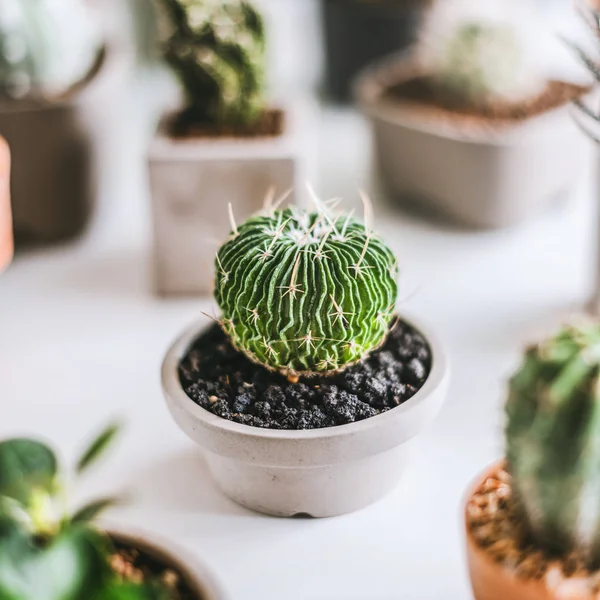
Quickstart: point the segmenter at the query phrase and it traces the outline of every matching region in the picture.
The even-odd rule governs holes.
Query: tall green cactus
[[[224,327],[235,346],[253,360],[273,370],[306,374],[339,370],[363,357],[382,343],[388,332],[397,297],[397,263],[392,251],[363,225],[348,216],[331,217],[326,210],[310,213],[299,210],[286,209],[252,217],[233,232],[230,238],[219,250],[216,260],[217,271],[215,297],[222,311]]]
[[[253,125],[262,114],[265,107],[264,93],[265,39],[264,24],[261,16],[250,3],[244,0],[161,0],[167,10],[171,23],[171,29],[164,47],[165,58],[181,81],[187,96],[187,114],[193,121],[204,124],[246,127]]]
[[[594,568],[600,567],[600,324],[587,322],[565,328],[552,338],[529,349],[521,367],[511,381],[508,401],[506,434],[508,467],[512,477],[513,492],[520,514],[537,544],[551,553],[562,555],[575,550]]]
[[[47,98],[62,94],[89,75],[101,49],[101,35],[90,11],[81,0],[64,0],[58,3],[47,0],[2,0],[0,11],[0,96],[19,99],[24,97]]]

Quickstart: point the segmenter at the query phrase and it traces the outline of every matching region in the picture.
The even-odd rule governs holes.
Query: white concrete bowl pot
[[[134,529],[108,525],[106,529],[108,535],[113,541],[142,550],[152,558],[165,565],[174,567],[182,576],[193,592],[197,594],[199,600],[229,600],[227,596],[208,569],[200,560],[192,556],[184,550],[156,536]]]
[[[449,368],[443,351],[437,339],[427,328],[403,315],[428,340],[432,353],[432,370],[423,387],[407,402],[383,414],[352,424],[315,430],[283,431],[257,428],[232,422],[210,413],[193,402],[182,389],[178,373],[179,363],[206,325],[194,325],[178,339],[167,353],[162,370],[162,382],[169,409],[176,422],[189,437],[201,446],[213,478],[225,494],[238,503],[259,512],[284,517],[300,515],[316,517],[328,517],[356,511],[380,499],[398,484],[409,457],[410,441],[435,418],[445,398],[449,379]]]
[[[531,118],[522,123],[495,127],[491,122],[489,127],[474,126],[467,128],[448,119],[433,120],[427,112],[421,112],[414,103],[403,103],[383,96],[389,85],[410,79],[418,73],[409,57],[387,62],[363,72],[356,83],[355,93],[358,104],[371,123],[378,166],[384,183],[392,196],[424,203],[462,225],[479,228],[497,228],[509,226],[525,220],[567,194],[585,160],[590,145],[573,122],[568,105]]]

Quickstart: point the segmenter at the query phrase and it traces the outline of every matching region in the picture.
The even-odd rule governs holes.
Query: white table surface
[[[369,133],[365,122],[350,110],[323,108],[317,116],[319,171],[315,176],[316,188],[325,196],[346,196],[355,204],[359,185],[373,191],[379,228],[398,253],[402,270],[400,311],[407,309],[427,319],[443,337],[454,368],[449,398],[436,424],[423,434],[413,462],[397,490],[377,504],[357,514],[326,520],[284,520],[259,516],[232,503],[211,482],[197,448],[177,429],[167,412],[159,384],[159,366],[167,346],[183,327],[212,307],[209,300],[165,301],[152,296],[150,272],[150,228],[142,156],[145,141],[134,95],[125,106],[120,124],[127,144],[103,166],[114,174],[103,179],[103,202],[94,225],[86,237],[73,245],[21,254],[0,281],[0,437],[31,434],[49,439],[70,460],[90,435],[113,417],[125,417],[127,431],[108,459],[80,483],[78,497],[126,490],[133,503],[113,511],[112,520],[142,527],[179,543],[207,562],[234,600],[389,600],[455,600],[471,598],[462,546],[460,507],[466,484],[502,451],[502,384],[525,341],[540,327],[554,323],[586,297],[591,283],[592,236],[595,228],[591,168],[587,166],[568,203],[523,226],[499,232],[468,232],[394,210],[383,204],[370,175]]]

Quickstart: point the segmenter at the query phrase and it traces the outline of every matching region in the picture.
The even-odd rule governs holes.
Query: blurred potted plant
[[[416,41],[423,16],[434,0],[322,0],[322,4],[326,58],[326,79],[328,91],[338,101],[350,100],[353,80],[364,68],[384,57],[407,48]]]
[[[5,269],[12,259],[13,251],[13,234],[10,200],[10,150],[5,140],[0,137],[0,272]]]
[[[70,237],[80,232],[89,216],[92,202],[92,148],[90,127],[86,120],[84,108],[89,97],[91,86],[105,69],[105,56],[100,33],[89,10],[81,0],[45,0],[36,3],[35,8],[20,0],[5,0],[0,17],[0,132],[7,139],[13,154],[12,192],[14,229],[17,235],[43,241]]]
[[[65,474],[60,471],[54,452],[45,444],[29,439],[12,439],[0,443],[0,597],[6,600],[89,600],[219,600],[223,597],[203,570],[190,563],[186,563],[144,537],[118,531],[105,532],[93,524],[100,513],[114,502],[111,498],[94,501],[71,513],[67,504]],[[117,429],[111,426],[99,436],[82,455],[77,464],[77,475],[82,474],[93,464],[113,439]]]
[[[225,208],[229,202],[237,214],[245,218],[259,209],[269,187],[282,192],[295,186],[300,180],[300,133],[292,111],[268,107],[264,86],[265,54],[265,34],[262,16],[246,0],[162,0],[165,59],[181,82],[185,93],[185,106],[163,118],[150,152],[150,171],[154,218],[156,283],[158,291],[163,294],[210,293],[214,276],[212,257],[216,247],[228,234],[230,226]]]
[[[495,465],[481,476],[467,499],[466,514],[467,548],[472,584],[476,600],[590,600],[598,598],[600,584],[599,505],[600,474],[598,470],[598,441],[600,437],[600,324],[584,321],[562,329],[554,336],[528,349],[521,366],[511,380],[506,410],[506,461]]]
[[[575,102],[574,116],[577,122],[592,141],[600,145],[600,114],[594,103],[589,102],[584,99],[580,99]],[[579,41],[577,44],[571,43],[571,46],[592,75],[597,86],[600,81],[600,58],[598,54],[594,55],[592,48],[587,48]],[[597,3],[579,4],[581,14],[591,30],[593,42],[597,46],[600,33],[600,12]],[[595,279],[593,293],[587,307],[590,312],[596,316],[600,316],[600,229],[596,233],[596,251],[597,255]],[[592,97],[597,102],[597,90]]]
[[[211,328],[196,323],[168,351],[162,370],[163,387],[172,416],[185,433],[203,448],[211,473],[224,492],[234,500],[257,511],[279,516],[308,515],[321,518],[355,511],[378,500],[397,485],[411,451],[409,441],[435,418],[445,397],[449,372],[444,354],[434,335],[414,319],[395,317],[398,265],[392,250],[367,227],[347,215],[336,215],[321,203],[315,213],[297,209],[275,210],[270,206],[232,231],[216,256],[215,298],[223,314]]]
[[[426,203],[462,224],[478,227],[502,227],[522,221],[567,192],[581,166],[587,144],[569,118],[568,109],[570,101],[580,98],[589,90],[585,85],[551,78],[544,57],[555,48],[543,44],[543,31],[532,38],[528,29],[530,16],[513,11],[471,14],[459,4],[448,2],[433,9],[417,51],[365,72],[356,87],[358,101],[372,124],[379,165],[385,182],[393,195]]]

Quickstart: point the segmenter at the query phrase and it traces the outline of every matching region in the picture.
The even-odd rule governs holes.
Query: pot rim
[[[408,80],[422,71],[415,49],[410,49],[386,58],[366,68],[357,76],[353,88],[355,102],[365,115],[374,120],[382,121],[391,126],[400,126],[420,133],[463,143],[480,144],[500,146],[511,145],[533,138],[553,137],[556,119],[570,119],[570,103],[565,104],[530,117],[522,122],[509,123],[496,129],[492,128],[466,128],[459,124],[433,121],[423,118],[419,113],[400,103],[382,98],[382,92],[392,84]]]
[[[143,529],[115,524],[103,521],[100,524],[100,530],[113,539],[143,550],[160,561],[170,564],[193,585],[193,591],[199,594],[199,600],[228,600],[229,596],[225,592],[212,573],[202,560],[194,556],[188,551],[158,535],[150,533]]]
[[[179,380],[178,369],[181,360],[195,340],[207,326],[206,321],[196,322],[185,330],[176,340],[168,350],[162,365],[161,374],[163,391],[166,397],[177,403],[179,407],[212,428],[253,440],[317,440],[337,438],[371,430],[396,419],[401,415],[412,411],[427,401],[437,389],[446,383],[450,375],[449,362],[439,340],[429,327],[409,313],[405,313],[399,316],[416,329],[427,340],[432,356],[432,365],[428,378],[416,394],[399,406],[380,414],[354,423],[317,429],[301,430],[287,430],[265,429],[230,421],[212,413],[195,403],[184,391]]]

